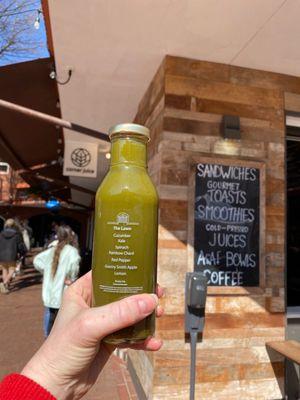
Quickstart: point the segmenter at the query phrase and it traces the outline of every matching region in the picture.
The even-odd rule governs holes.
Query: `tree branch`
[[[38,48],[42,45],[41,41],[36,39],[36,32],[33,27],[34,18],[35,18],[34,12],[22,13],[33,8],[40,9],[41,5],[39,0],[0,0],[0,60],[12,60],[20,58],[25,58],[32,59]],[[18,15],[9,16],[10,13],[15,13]]]

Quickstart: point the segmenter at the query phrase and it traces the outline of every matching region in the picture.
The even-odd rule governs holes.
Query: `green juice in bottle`
[[[92,267],[93,293],[93,300],[94,306],[101,306],[134,294],[149,293],[154,293],[156,285],[158,199],[156,190],[147,172],[146,147],[149,137],[149,130],[145,127],[134,124],[120,124],[110,129],[111,149],[111,164],[110,169],[99,188],[96,197],[94,242]],[[127,342],[132,343],[145,340],[148,336],[154,334],[155,326],[155,317],[154,313],[141,322],[110,335],[104,339],[106,342],[115,344]]]

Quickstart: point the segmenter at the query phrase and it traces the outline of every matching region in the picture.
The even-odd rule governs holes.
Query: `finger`
[[[128,348],[136,350],[152,351],[156,351],[160,349],[162,347],[163,343],[164,342],[160,339],[152,337],[148,337],[144,342],[133,344],[124,344],[118,345],[118,348]]]
[[[56,320],[60,321],[60,315],[63,314],[62,322],[61,325],[63,326],[67,321],[71,321],[81,311],[85,309],[89,309],[91,305],[92,297],[91,270],[89,272],[76,281],[65,290],[63,296],[61,307]]]
[[[88,306],[91,306],[92,298],[92,271],[90,271],[84,275],[73,283],[71,286],[73,291],[83,298],[83,299]]]
[[[162,306],[158,305],[156,309],[156,317],[158,317],[158,318],[162,316],[164,314],[164,310]]]
[[[164,289],[158,284],[157,283],[156,289],[156,293],[158,297],[159,298],[160,298],[164,296]]]
[[[158,304],[158,299],[156,295],[152,294],[143,294],[139,295],[133,295],[116,302],[105,305],[106,306],[92,308],[85,311],[80,317],[80,329],[77,329],[77,333],[82,335],[84,340],[91,340],[98,341],[110,334],[121,329],[132,325],[140,321],[153,312]]]

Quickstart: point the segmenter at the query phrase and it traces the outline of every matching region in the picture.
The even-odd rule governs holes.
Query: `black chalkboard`
[[[259,286],[259,222],[260,214],[259,206],[260,178],[259,169],[250,167],[205,163],[196,164],[195,192],[194,260],[194,266],[195,270],[204,272],[207,277],[209,286]]]

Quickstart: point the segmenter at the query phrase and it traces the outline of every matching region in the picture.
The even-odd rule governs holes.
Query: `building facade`
[[[202,340],[198,345],[196,376],[196,398],[209,399],[278,399],[284,397],[284,366],[282,358],[268,352],[265,342],[284,339],[286,335],[285,298],[285,227],[286,210],[285,189],[285,111],[299,111],[300,79],[296,77],[220,64],[167,56],[160,67],[140,104],[135,122],[147,125],[151,130],[151,140],[149,150],[149,170],[159,192],[160,204],[158,253],[158,282],[167,289],[163,301],[165,316],[157,322],[157,335],[164,340],[164,348],[156,354],[129,351],[129,365],[142,388],[146,399],[187,399],[189,395],[189,343],[185,341],[184,322],[184,282],[186,272],[196,270],[195,253],[196,249],[195,216],[196,166],[201,165],[217,165],[246,167],[258,171],[259,179],[258,203],[259,231],[252,243],[259,247],[257,283],[251,279],[251,272],[247,271],[250,284],[230,280],[226,283],[208,286],[205,327]],[[240,123],[240,139],[224,140],[222,123],[224,115],[238,116]],[[227,242],[230,251],[233,245]]]

